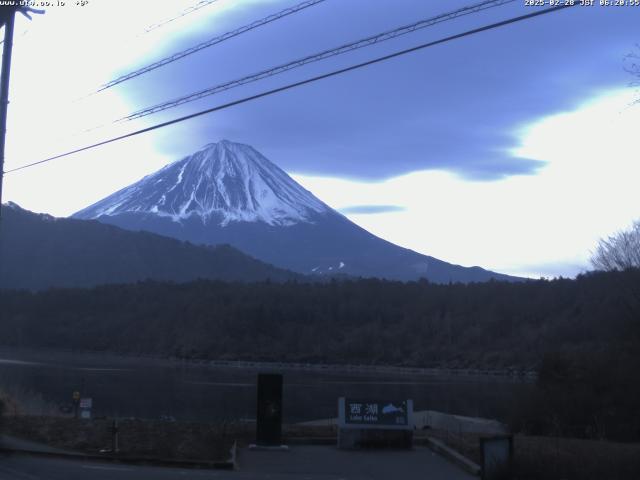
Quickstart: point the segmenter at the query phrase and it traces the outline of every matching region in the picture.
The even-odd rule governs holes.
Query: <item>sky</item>
[[[640,93],[629,85],[635,80],[625,69],[625,56],[638,51],[640,7],[594,7],[575,7],[442,44],[352,72],[5,176],[4,201],[12,201],[30,210],[65,217],[209,143],[225,139],[252,145],[322,200],[374,234],[402,246],[454,263],[531,277],[571,277],[589,268],[589,257],[598,240],[630,225],[640,214],[636,183],[638,178],[637,133],[640,126]],[[479,1],[367,0],[328,0],[95,95],[88,95],[105,82],[164,57],[298,3],[294,0],[219,0],[156,28],[148,29],[199,3],[194,0],[90,0],[82,7],[74,0],[29,20],[17,18],[12,70],[5,170],[133,130],[470,29],[534,11],[519,1],[460,18],[137,120],[113,125],[113,120],[145,107],[349,42],[453,10]]]

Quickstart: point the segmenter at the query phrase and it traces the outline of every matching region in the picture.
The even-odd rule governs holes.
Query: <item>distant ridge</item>
[[[2,205],[2,240],[0,244],[0,288],[39,290],[54,287],[88,287],[102,284],[129,283],[150,279],[161,281],[185,282],[197,279],[205,279],[246,282],[267,280],[282,281],[301,279],[300,275],[277,268],[254,259],[227,245],[214,247],[196,246],[188,243],[146,232],[131,232],[109,225],[72,219],[57,218],[44,214],[37,214],[23,209],[13,203]]]

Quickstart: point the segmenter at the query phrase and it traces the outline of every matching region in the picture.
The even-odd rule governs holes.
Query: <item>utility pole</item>
[[[6,14],[4,27],[5,31],[3,47],[2,64],[0,78],[0,218],[2,209],[2,191],[4,175],[4,166],[7,123],[7,115],[9,99],[9,88],[11,61],[13,42],[15,15],[16,9],[4,7],[8,9],[4,13]]]
[[[4,26],[5,30],[0,78],[0,219],[1,221],[2,203],[2,196],[4,173],[4,168],[7,122],[7,116],[9,100],[9,92],[10,74],[14,32],[15,16],[18,11],[31,21],[30,13],[43,14],[44,10],[38,10],[22,4],[18,0],[14,0],[10,2],[5,1],[0,8],[0,27]]]

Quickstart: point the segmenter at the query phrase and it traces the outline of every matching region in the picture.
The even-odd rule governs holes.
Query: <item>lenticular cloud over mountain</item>
[[[339,274],[405,280],[424,278],[438,282],[458,281],[462,282],[512,278],[476,267],[469,268],[451,264],[395,245],[371,234],[325,204],[251,146],[223,140],[207,145],[193,154],[171,164],[131,185],[76,213],[75,218],[96,220],[132,230],[146,230],[198,244],[214,245],[227,243],[261,260],[301,273],[317,275]]]

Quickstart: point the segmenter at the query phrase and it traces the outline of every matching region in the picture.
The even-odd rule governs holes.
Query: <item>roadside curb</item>
[[[236,446],[235,441],[230,451],[231,455],[230,459],[226,461],[206,461],[188,460],[162,459],[154,457],[134,457],[107,455],[102,455],[79,453],[63,453],[0,447],[0,454],[35,456],[85,461],[96,461],[127,464],[138,465],[147,465],[179,468],[202,469],[217,469],[232,470],[236,468]]]
[[[439,440],[429,437],[419,440],[419,441],[435,452],[441,455],[467,472],[475,476],[480,476],[481,472],[481,467],[474,462],[448,446]]]
[[[287,438],[284,443],[290,445],[337,445],[337,437],[330,438],[332,437],[295,437],[293,438]]]
[[[230,459],[226,462],[222,462],[221,461],[221,466],[218,467],[218,469],[224,469],[235,470],[237,466],[237,441],[234,441],[234,442],[230,450]],[[222,466],[223,463],[225,465],[223,466]]]

